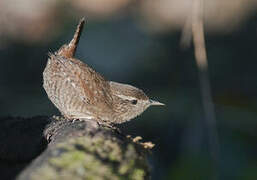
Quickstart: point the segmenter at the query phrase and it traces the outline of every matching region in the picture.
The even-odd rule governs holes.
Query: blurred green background
[[[193,48],[185,49],[180,48],[181,31],[191,11],[191,5],[187,0],[131,1],[126,0],[72,1],[34,1],[2,0],[1,4],[0,21],[0,117],[13,116],[29,117],[40,115],[52,115],[60,114],[47,97],[42,86],[42,73],[47,61],[48,52],[53,52],[72,38],[78,20],[84,16],[88,20],[81,38],[76,57],[89,65],[110,80],[130,84],[143,89],[150,97],[166,104],[166,107],[152,107],[140,116],[130,122],[120,125],[123,132],[135,136],[142,136],[144,141],[151,141],[156,144],[149,159],[152,170],[152,179],[192,180],[202,180],[211,179],[216,174],[217,179],[249,180],[257,179],[257,82],[257,25],[256,0],[205,1],[204,17],[206,45],[208,57],[210,79],[217,123],[218,141],[219,154],[217,158],[218,166],[214,166],[211,158],[208,134],[203,109],[197,68],[195,62]]]

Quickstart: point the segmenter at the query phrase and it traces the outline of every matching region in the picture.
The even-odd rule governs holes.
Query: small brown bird
[[[74,56],[85,21],[84,18],[80,20],[73,38],[68,45],[62,46],[58,51],[53,54],[49,54],[49,58],[45,69],[43,73],[43,86],[49,98],[65,117],[69,119],[75,119],[86,120],[91,119],[97,121],[98,123],[111,124],[116,124],[126,122],[139,115],[151,105],[165,105],[159,102],[155,101],[148,98],[143,91],[130,85],[104,80],[106,79],[90,67],[79,60],[74,58]]]

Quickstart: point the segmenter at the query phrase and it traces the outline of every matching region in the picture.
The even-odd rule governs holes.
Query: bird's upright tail
[[[85,19],[83,18],[79,21],[79,25],[78,23],[77,28],[72,39],[68,45],[65,44],[65,45],[60,48],[57,52],[57,54],[63,56],[67,58],[72,58],[75,54],[78,44],[83,28],[85,21]]]

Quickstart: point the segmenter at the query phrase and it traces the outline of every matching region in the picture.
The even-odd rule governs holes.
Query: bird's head
[[[134,118],[144,112],[149,106],[156,105],[165,105],[162,103],[149,99],[145,93],[142,90],[130,85],[115,82],[109,81],[110,86],[112,95],[114,101],[113,102],[114,112],[116,113],[117,123],[122,123],[129,120]]]

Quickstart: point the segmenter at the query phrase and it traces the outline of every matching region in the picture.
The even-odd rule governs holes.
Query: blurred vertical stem
[[[217,130],[216,125],[216,121],[213,101],[212,100],[212,96],[209,77],[208,74],[208,65],[207,54],[205,44],[204,32],[203,19],[203,0],[194,0],[192,3],[192,16],[189,16],[184,28],[182,35],[181,42],[184,47],[189,46],[191,39],[192,39],[194,47],[194,51],[196,63],[198,69],[200,85],[201,90],[202,100],[205,116],[205,120],[208,134],[209,142],[209,148],[211,157],[214,163],[215,171],[215,175],[214,173],[213,179],[217,179],[218,175],[217,171],[219,158],[219,147]]]

